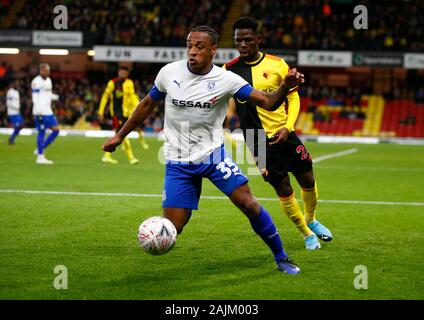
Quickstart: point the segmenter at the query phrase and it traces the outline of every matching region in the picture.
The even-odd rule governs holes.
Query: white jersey
[[[35,115],[52,115],[53,113],[51,108],[51,104],[52,100],[57,100],[58,96],[52,93],[52,83],[50,77],[44,78],[39,75],[33,79],[31,85],[32,91],[33,113]]]
[[[12,88],[10,88],[7,92],[6,98],[7,110],[7,115],[10,116],[19,115],[20,113],[20,97],[19,93],[16,89]]]
[[[236,74],[213,65],[212,69],[206,74],[202,75],[194,74],[188,69],[187,60],[182,60],[168,64],[161,69],[149,94],[156,100],[165,96],[165,109],[164,132],[165,139],[164,152],[167,160],[185,162],[199,162],[209,155],[223,144],[223,122],[225,118],[228,100],[233,96],[245,99],[249,96],[253,89],[246,80]]]

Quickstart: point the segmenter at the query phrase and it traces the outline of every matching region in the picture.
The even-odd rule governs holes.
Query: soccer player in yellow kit
[[[292,89],[285,100],[280,102],[280,107],[274,111],[269,111],[259,108],[248,101],[232,100],[227,114],[230,118],[236,111],[246,140],[246,131],[254,130],[254,144],[248,144],[254,157],[258,160],[258,143],[266,143],[266,166],[260,169],[265,180],[271,184],[280,199],[282,209],[297,227],[304,237],[306,249],[312,250],[321,248],[318,238],[324,241],[331,241],[333,237],[330,231],[315,218],[318,194],[312,166],[312,159],[305,147],[296,134],[294,127],[301,107],[297,87]],[[261,37],[258,31],[258,22],[250,17],[242,17],[233,24],[234,41],[240,56],[230,62],[225,64],[224,68],[238,74],[251,84],[255,89],[270,93],[276,89],[289,71],[289,67],[283,59],[259,51]],[[293,174],[301,187],[301,196],[304,203],[305,217],[296,199],[290,181],[288,171]],[[258,141],[259,136],[258,130],[265,130],[265,141]]]
[[[106,106],[109,100],[110,114],[113,120],[112,123],[113,129],[117,132],[131,115],[139,101],[139,97],[135,92],[133,80],[129,79],[129,71],[127,67],[120,67],[118,71],[118,77],[115,78],[109,81],[101,99],[98,114],[100,123],[103,119]],[[135,164],[139,163],[139,160],[135,158],[132,149],[131,144],[128,138],[126,138],[123,143],[123,150],[127,156],[130,164]],[[111,153],[105,152],[101,162],[115,164],[119,162],[112,158]],[[141,139],[142,139],[142,133],[138,132]]]

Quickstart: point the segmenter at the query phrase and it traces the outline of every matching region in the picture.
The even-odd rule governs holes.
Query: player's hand
[[[278,144],[287,141],[289,133],[289,131],[287,128],[283,128],[279,130],[271,137],[271,141],[268,143],[271,145]]]
[[[116,135],[115,136],[107,140],[102,147],[103,151],[108,152],[113,152],[117,149],[115,148],[120,145],[123,141],[123,140],[120,136]]]
[[[292,68],[294,69],[289,70],[284,79],[284,85],[288,88],[290,89],[295,87],[305,82],[304,76],[305,75],[299,72],[298,72],[296,68]]]

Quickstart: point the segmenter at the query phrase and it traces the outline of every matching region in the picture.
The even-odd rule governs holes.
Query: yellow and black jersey
[[[268,138],[280,129],[286,127],[290,132],[294,132],[294,126],[298,116],[300,107],[300,100],[297,91],[297,87],[291,89],[287,97],[277,110],[273,111],[268,111],[253,104],[248,101],[241,101],[235,98],[236,107],[236,111],[239,117],[241,129],[245,132],[246,129],[264,129]],[[282,58],[267,54],[261,52],[259,60],[252,62],[245,62],[239,57],[227,63],[222,67],[241,76],[256,89],[266,92],[271,92],[277,89],[290,69]]]
[[[126,118],[130,117],[135,108],[139,101],[139,96],[135,93],[134,84],[132,80],[127,78],[127,79],[114,78],[108,82],[107,86],[102,96],[98,112],[99,115],[104,115],[104,111],[108,101],[109,101],[110,111],[111,117],[116,116],[119,118]]]

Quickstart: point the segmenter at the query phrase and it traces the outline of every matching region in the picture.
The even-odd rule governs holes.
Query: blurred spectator
[[[408,125],[414,125],[416,121],[416,119],[413,113],[409,112],[408,113],[408,114],[406,118],[405,119],[401,119],[399,122],[399,124]]]
[[[415,100],[417,103],[424,103],[424,86],[421,86],[417,91],[416,93]]]

